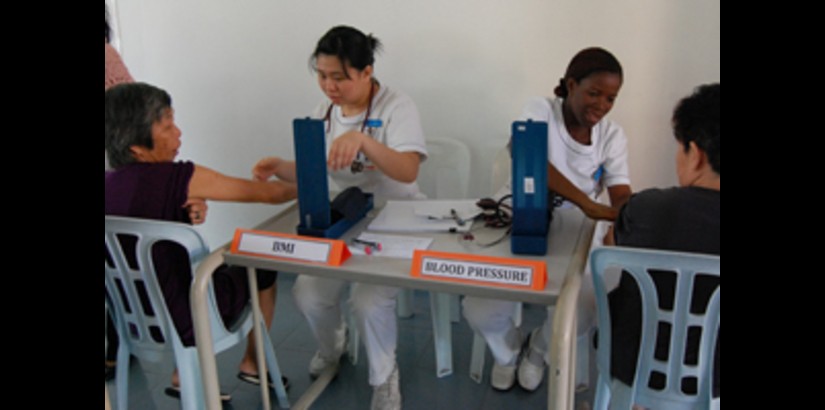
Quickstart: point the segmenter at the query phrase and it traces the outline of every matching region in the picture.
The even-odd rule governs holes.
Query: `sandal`
[[[168,386],[164,391],[165,395],[175,398],[180,399],[181,395],[181,391],[179,386]],[[229,402],[231,399],[231,395],[220,391],[219,395],[222,402]]]
[[[255,374],[248,373],[241,371],[237,375],[238,378],[243,381],[255,385],[260,385],[260,380],[259,375]],[[285,390],[289,390],[289,382],[288,378],[282,376],[282,381]],[[268,375],[268,379],[270,388],[275,388],[270,377]]]

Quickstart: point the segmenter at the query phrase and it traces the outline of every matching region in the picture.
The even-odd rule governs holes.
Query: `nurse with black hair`
[[[614,221],[622,205],[627,202],[631,194],[627,155],[627,138],[622,128],[606,117],[613,107],[623,83],[623,69],[617,58],[605,49],[593,47],[579,51],[571,60],[564,75],[554,90],[555,98],[537,97],[530,100],[524,108],[520,119],[544,122],[548,123],[548,188],[565,200],[580,208],[588,217],[598,220]],[[545,363],[551,332],[551,321],[547,320],[544,325],[525,335],[515,324],[514,317],[516,302],[469,297],[463,299],[464,315],[471,327],[484,337],[493,354],[494,362],[490,378],[493,389],[509,390],[517,380],[522,388],[528,391],[537,389],[544,377]],[[585,277],[582,282],[578,308],[579,337],[584,338],[595,321],[595,302],[590,277]],[[593,246],[600,244],[607,231],[608,223],[597,224]],[[600,203],[597,199],[606,190],[610,205]]]
[[[416,104],[406,94],[380,83],[374,76],[375,53],[382,47],[379,40],[352,27],[340,26],[331,29],[319,40],[310,60],[317,77],[319,86],[327,98],[316,109],[312,117],[325,120],[328,174],[341,189],[354,186],[381,197],[391,199],[409,199],[422,198],[416,183],[419,167],[427,157],[426,145]],[[349,300],[365,345],[369,367],[369,382],[374,388],[371,409],[401,409],[399,373],[396,361],[397,323],[395,311],[399,288],[359,283],[355,283]],[[298,307],[306,318],[319,347],[309,365],[310,376],[316,377],[332,366],[337,366],[346,344],[346,327],[339,304],[350,282],[300,275],[292,291]],[[253,169],[254,176],[262,181],[276,175],[280,180],[295,181],[295,162],[269,156],[259,161]]]

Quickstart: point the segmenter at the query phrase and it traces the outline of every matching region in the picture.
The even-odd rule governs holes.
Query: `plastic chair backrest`
[[[720,256],[615,247],[596,248],[591,254],[591,262],[598,312],[599,325],[597,358],[599,374],[599,381],[596,394],[596,409],[606,409],[609,403],[611,409],[629,409],[635,404],[654,409],[702,409],[711,407],[713,368],[716,341],[720,325],[720,281],[703,312],[691,312],[691,303],[697,278],[720,277]],[[633,387],[611,379],[610,366],[611,344],[611,322],[604,273],[609,268],[618,268],[631,275],[639,286],[642,299],[642,333]],[[674,272],[676,276],[672,310],[659,308],[659,297],[650,271]],[[670,324],[669,357],[663,360],[655,358],[656,342],[660,324]],[[687,364],[685,359],[688,334],[694,335],[699,330],[701,334],[697,364]],[[649,387],[650,377],[664,378],[664,387],[660,389]],[[696,386],[696,393],[687,393],[682,390],[686,382]]]
[[[466,144],[456,139],[427,139],[428,159],[421,165],[417,181],[421,192],[431,199],[465,199],[468,195],[470,175],[470,151]]]
[[[182,245],[189,257],[192,268],[209,253],[208,247],[198,233],[188,225],[162,221],[105,216],[105,245],[108,256],[105,261],[106,283],[111,305],[119,322],[117,326],[128,336],[127,342],[132,353],[147,360],[158,361],[157,357],[171,348],[170,343],[181,343],[169,313],[158,283],[152,258],[152,249],[158,242],[169,241]],[[133,255],[137,266],[130,266],[128,255]],[[134,243],[134,251],[130,249]]]
[[[184,248],[189,258],[191,274],[201,260],[213,270],[223,261],[221,255],[210,255],[205,241],[191,226],[173,222],[121,217],[105,216],[105,284],[108,296],[106,301],[114,315],[119,337],[118,363],[127,363],[130,354],[151,362],[161,362],[168,359],[168,354],[173,352],[180,379],[182,408],[187,409],[204,409],[204,396],[196,347],[184,347],[169,313],[156,276],[152,253],[155,245],[161,242],[174,242]],[[226,327],[220,317],[211,283],[209,293],[209,312],[212,336],[216,353],[242,342],[252,326],[250,308],[243,312],[230,328]],[[122,410],[128,407],[128,366],[118,366],[116,378],[117,388],[117,409]]]
[[[512,159],[508,148],[506,147],[499,150],[494,158],[491,176],[491,195],[495,195],[500,189],[510,182],[511,168]]]

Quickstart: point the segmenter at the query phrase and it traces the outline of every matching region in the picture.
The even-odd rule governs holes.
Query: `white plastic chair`
[[[466,199],[469,191],[470,170],[471,158],[469,148],[463,142],[453,139],[427,139],[428,160],[420,167],[417,182],[422,193],[433,199]],[[450,322],[457,322],[461,319],[459,313],[460,309],[459,296],[439,293],[430,293],[430,299],[436,357],[436,369],[438,378],[452,374],[452,343]],[[411,305],[412,291],[404,289],[399,296],[399,316],[408,318],[412,313]]]
[[[597,359],[599,375],[594,409],[630,409],[635,404],[654,409],[709,409],[716,405],[711,399],[715,348],[720,326],[720,286],[716,288],[703,312],[691,312],[694,285],[697,277],[720,277],[720,257],[716,256],[612,247],[595,249],[591,254],[591,262],[598,312],[599,329]],[[609,268],[619,268],[633,276],[640,288],[643,316],[640,350],[635,378],[631,387],[611,378],[610,367],[611,343],[611,322],[604,273]],[[659,296],[649,271],[675,272],[676,284],[672,310],[663,310],[659,305]],[[669,357],[664,360],[655,359],[654,355],[659,326],[662,322],[670,325]],[[697,364],[686,364],[685,355],[689,328],[692,332],[702,330]],[[649,380],[655,373],[657,378],[664,376],[664,387],[660,389],[649,387]],[[682,387],[686,380],[696,382],[696,393],[691,394],[683,392]]]
[[[121,364],[128,363],[130,354],[151,362],[163,362],[171,351],[174,355],[180,381],[182,409],[206,409],[204,392],[196,346],[184,347],[170,316],[156,276],[152,256],[153,245],[162,241],[170,241],[181,245],[188,253],[193,272],[198,262],[218,266],[223,261],[220,251],[209,255],[208,248],[199,234],[190,226],[178,223],[140,219],[105,216],[105,285],[109,296],[106,301],[114,315],[120,341],[117,362]],[[247,309],[230,329],[226,328],[220,318],[212,289],[210,289],[210,316],[215,352],[220,352],[242,342],[252,327],[251,307]],[[289,407],[276,357],[268,334],[264,332],[267,364],[281,407]],[[117,395],[117,409],[127,410],[128,392],[128,365],[118,365],[116,371]],[[125,249],[122,240],[126,237],[135,238],[136,267],[131,267],[126,256],[131,251]]]

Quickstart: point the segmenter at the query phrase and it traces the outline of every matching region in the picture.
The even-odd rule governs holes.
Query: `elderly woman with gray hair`
[[[111,215],[190,223],[200,222],[203,216],[186,208],[192,199],[279,204],[294,199],[298,193],[295,184],[278,181],[266,182],[230,177],[188,161],[175,161],[181,142],[181,130],[176,126],[170,95],[159,88],[143,83],[131,83],[114,86],[105,92],[105,148],[113,170],[105,171],[105,215]],[[188,258],[185,251],[177,245],[168,244],[156,252],[155,261],[158,280],[174,323],[185,345],[194,345],[194,336],[188,297],[191,280]],[[224,321],[230,323],[240,314],[249,299],[249,290],[244,270],[231,268],[223,265],[214,273],[213,280],[218,306]],[[277,273],[261,271],[258,276],[261,307],[268,326],[274,315]],[[240,366],[239,378],[248,382],[259,382],[251,337]],[[174,396],[179,394],[176,372],[166,394]]]

